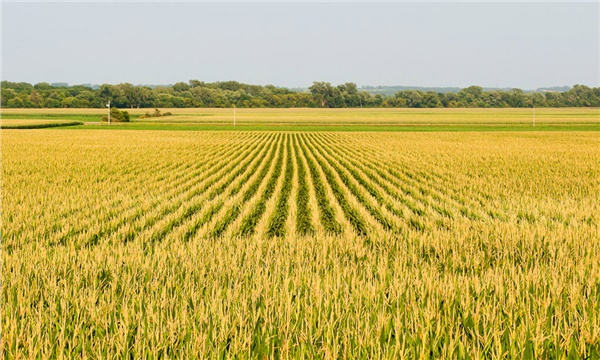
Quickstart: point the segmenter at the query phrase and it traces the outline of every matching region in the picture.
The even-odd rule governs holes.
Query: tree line
[[[235,106],[245,108],[291,108],[295,107],[332,108],[376,108],[389,107],[412,108],[455,108],[472,107],[483,108],[492,107],[496,108],[509,107],[600,107],[600,87],[593,88],[583,85],[575,85],[570,90],[562,92],[525,92],[519,89],[485,91],[479,86],[471,86],[455,92],[438,93],[433,91],[411,90],[398,91],[392,96],[373,94],[359,89],[355,83],[349,82],[335,86],[327,82],[314,82],[308,92],[296,91],[271,85],[264,86],[247,84],[231,81],[207,83],[191,79],[188,83],[179,82],[171,86],[138,86],[127,83],[114,85],[104,84],[94,88],[82,85],[66,86],[53,86],[47,83],[1,82],[1,107],[6,108],[102,108],[110,98],[111,105],[121,108],[166,108],[211,107],[223,108]]]

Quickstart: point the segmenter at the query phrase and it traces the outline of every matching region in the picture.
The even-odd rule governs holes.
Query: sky
[[[600,2],[570,3],[544,2],[514,3],[465,2],[447,3],[172,3],[146,2],[110,3],[41,2],[29,3],[6,2],[2,3],[2,80],[40,82],[56,82],[100,84],[104,83],[167,84],[195,79],[207,82],[233,80],[254,84],[307,88],[314,81],[327,81],[336,84],[353,81],[359,85],[462,87],[473,85],[488,87],[535,89],[539,87],[581,84],[600,87]]]

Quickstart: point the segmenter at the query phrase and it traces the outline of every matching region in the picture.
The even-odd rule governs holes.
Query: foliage
[[[322,107],[326,108],[365,107],[371,108],[384,107],[430,108],[443,107],[449,108],[462,107],[499,108],[508,107],[600,107],[600,88],[592,88],[582,85],[576,85],[568,91],[560,92],[549,91],[526,93],[518,89],[508,91],[496,90],[484,91],[480,86],[473,86],[454,92],[440,92],[416,90],[401,90],[390,96],[378,94],[374,95],[364,90],[359,91],[356,84],[351,82],[334,86],[327,82],[314,82],[307,92],[297,92],[271,85],[264,86],[245,84],[234,81],[207,83],[191,79],[189,83],[179,82],[171,86],[137,86],[127,83],[114,85],[104,84],[95,89],[80,85],[65,87],[56,87],[43,82],[35,85],[2,81],[1,107],[15,108],[102,108],[109,99],[114,106],[121,108],[179,108],[208,107],[225,108],[235,106],[241,108],[259,108]]]
[[[128,112],[119,110],[112,106],[110,110],[111,122],[129,122],[130,120],[130,116]],[[103,123],[108,121],[108,116],[103,116],[102,119]]]

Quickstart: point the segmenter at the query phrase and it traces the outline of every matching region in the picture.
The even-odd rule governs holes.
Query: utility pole
[[[106,105],[108,109],[108,125],[112,124],[111,123],[110,110],[110,98],[108,101],[108,104]]]
[[[533,122],[532,126],[535,127],[535,105],[533,105]]]
[[[236,107],[234,103],[233,108],[233,125],[235,128],[236,124]]]

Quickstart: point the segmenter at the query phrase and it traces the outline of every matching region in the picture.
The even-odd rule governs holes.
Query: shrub
[[[164,114],[160,112],[161,111],[157,108],[156,107],[154,113],[147,112],[143,115],[139,117],[143,119],[146,118],[153,118],[166,116],[170,116],[173,114],[170,112],[165,112]]]
[[[110,113],[111,118],[111,122],[129,122],[130,120],[130,116],[128,112],[126,111],[121,111],[116,108],[111,108]],[[103,116],[102,119],[103,123],[108,121],[108,116]]]

